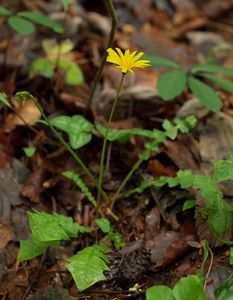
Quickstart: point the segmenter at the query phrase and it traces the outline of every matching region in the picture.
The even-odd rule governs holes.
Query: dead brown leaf
[[[35,104],[32,100],[28,100],[24,103],[20,101],[16,102],[15,103],[15,112],[9,114],[5,120],[4,129],[5,132],[9,132],[15,129],[16,126],[20,126],[28,124],[31,125],[33,124],[40,119],[41,115],[41,114]]]
[[[11,228],[8,227],[3,225],[0,225],[0,249],[6,248],[5,247],[14,237],[15,236],[14,233]]]

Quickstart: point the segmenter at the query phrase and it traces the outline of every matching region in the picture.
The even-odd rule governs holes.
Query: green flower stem
[[[105,156],[107,143],[107,139],[110,127],[111,122],[117,105],[119,100],[120,92],[123,84],[123,80],[124,80],[126,74],[124,73],[122,73],[122,75],[120,83],[116,93],[116,96],[112,107],[108,121],[106,128],[105,134],[104,136],[104,140],[102,148],[100,165],[98,183],[97,204],[97,211],[99,210],[101,194],[103,180],[104,166]],[[108,204],[108,201],[105,203]]]
[[[133,166],[129,172],[124,179],[119,187],[111,200],[110,209],[112,209],[115,203],[115,202],[119,197],[122,190],[130,179],[135,171],[139,168],[140,165],[143,161],[143,159],[139,159]]]
[[[89,170],[88,168],[75,152],[73,150],[70,146],[62,137],[59,133],[52,125],[47,117],[44,113],[43,109],[42,108],[38,102],[37,99],[34,98],[33,100],[35,104],[40,112],[43,118],[46,122],[54,134],[58,139],[61,143],[72,156],[86,174],[91,181],[91,182],[95,184],[96,188],[98,186],[95,178]],[[107,201],[108,198],[105,192],[101,189],[100,188],[100,193],[102,194],[106,201]]]

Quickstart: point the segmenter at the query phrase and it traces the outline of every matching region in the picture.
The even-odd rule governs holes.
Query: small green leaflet
[[[214,294],[216,298],[216,300],[232,300],[233,298],[233,272],[228,278],[228,279],[221,283],[215,290]]]
[[[8,25],[12,28],[17,32],[23,35],[29,35],[33,33],[36,29],[34,24],[29,21],[18,16],[10,16],[7,21]]]
[[[35,240],[21,240],[20,243],[20,249],[17,258],[17,260],[21,262],[23,261],[30,260],[42,254],[46,251],[47,247],[52,246],[57,246],[59,245],[59,241],[52,241],[46,242]]]
[[[220,98],[216,92],[215,90],[214,90],[206,84],[199,80],[194,77],[191,77],[191,75],[188,79],[188,84],[193,94],[199,99],[202,104],[212,111],[215,112],[219,111],[222,108],[223,104]]]
[[[113,242],[115,248],[118,249],[122,248],[124,245],[124,243],[122,239],[122,235],[118,232],[114,232],[112,228],[111,224],[109,220],[105,218],[99,218],[101,219],[96,219],[96,223],[103,233],[106,233],[109,240]]]
[[[227,91],[231,93],[233,93],[233,82],[229,80],[213,75],[211,74],[203,73],[200,75],[210,80],[218,85]]]
[[[182,93],[186,85],[187,78],[185,72],[179,69],[175,70],[173,70],[165,73],[159,76],[157,83],[157,88],[160,95],[164,100],[171,100],[173,99]]]
[[[2,6],[0,6],[0,16],[10,16],[11,14],[11,12],[9,10]]]
[[[108,232],[112,231],[110,221],[108,219],[104,218],[98,218],[100,219],[96,219],[95,223],[96,221],[96,223],[103,233],[110,233]]]
[[[196,206],[196,200],[186,200],[184,204],[183,205],[182,210],[185,211],[189,209],[191,209],[191,208]]]
[[[77,237],[78,233],[78,229],[77,224],[73,222],[72,218],[61,215],[55,214],[50,214],[43,212],[33,211],[35,212],[28,212],[30,226],[34,239],[47,242],[53,241],[64,240],[68,240],[71,238]]]
[[[1,92],[0,93],[0,102],[4,103],[6,106],[11,107],[11,104],[9,102],[7,97],[5,93]]]
[[[80,251],[75,255],[67,259],[68,263],[66,265],[67,269],[70,271],[79,291],[83,291],[97,282],[106,279],[103,273],[103,271],[110,269],[107,265],[108,259],[106,255],[109,251],[107,247],[103,244],[93,245],[94,246],[87,247]]]
[[[43,76],[47,78],[51,78],[54,74],[53,66],[52,65],[49,61],[48,59],[44,58],[38,58],[34,60],[33,61],[30,66],[29,72],[29,76],[32,77],[36,75],[40,75]]]
[[[70,171],[67,171],[62,173],[63,176],[70,179],[71,180],[75,182],[75,183],[80,189],[87,197],[90,202],[91,202],[94,207],[97,207],[97,203],[95,199],[90,191],[84,182],[78,174],[74,172]]]
[[[179,68],[179,65],[173,61],[163,57],[151,55],[144,55],[143,58],[145,60],[149,60],[152,67],[156,67],[154,68],[160,67],[177,68]]]
[[[36,150],[36,147],[24,147],[23,150],[25,154],[27,157],[31,157],[35,154]]]
[[[75,115],[71,117],[67,116],[63,115],[65,116],[59,116],[54,118],[50,120],[51,125],[56,127],[64,131],[68,134],[70,143],[72,148],[74,149],[78,149],[90,142],[92,137],[91,131],[93,127],[93,124],[91,123],[82,116],[80,115]]]
[[[64,11],[67,11],[70,3],[73,1],[71,0],[61,0],[63,7]]]
[[[64,31],[64,29],[61,24],[56,21],[51,19],[46,16],[36,12],[28,11],[22,11],[17,14],[17,17],[24,18],[30,21],[43,26],[50,28],[54,31],[58,33],[63,33]]]
[[[217,65],[203,64],[201,65],[197,65],[192,67],[192,73],[204,72],[211,73],[218,73],[230,76],[233,76],[233,68],[228,68]]]

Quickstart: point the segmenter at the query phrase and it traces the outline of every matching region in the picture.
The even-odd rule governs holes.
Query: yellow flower
[[[130,50],[126,50],[124,54],[122,52],[119,48],[116,48],[117,51],[113,50],[112,48],[108,48],[107,50],[108,54],[107,61],[108,62],[118,65],[117,68],[120,68],[125,75],[128,71],[129,71],[134,74],[133,70],[131,69],[136,68],[142,68],[142,69],[150,66],[150,61],[146,60],[140,60],[140,57],[145,53],[141,52],[140,52],[136,55],[137,51],[134,51],[130,52]]]

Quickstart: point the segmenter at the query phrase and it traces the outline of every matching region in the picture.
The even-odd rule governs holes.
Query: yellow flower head
[[[118,65],[117,68],[120,68],[125,75],[128,71],[129,71],[134,74],[133,70],[131,69],[136,68],[142,68],[142,69],[150,66],[150,61],[146,60],[140,60],[140,57],[145,53],[141,52],[137,53],[136,55],[137,51],[134,51],[130,52],[130,50],[126,50],[124,54],[122,52],[119,48],[116,48],[116,51],[111,48],[106,49],[108,53],[107,62],[109,62]]]

